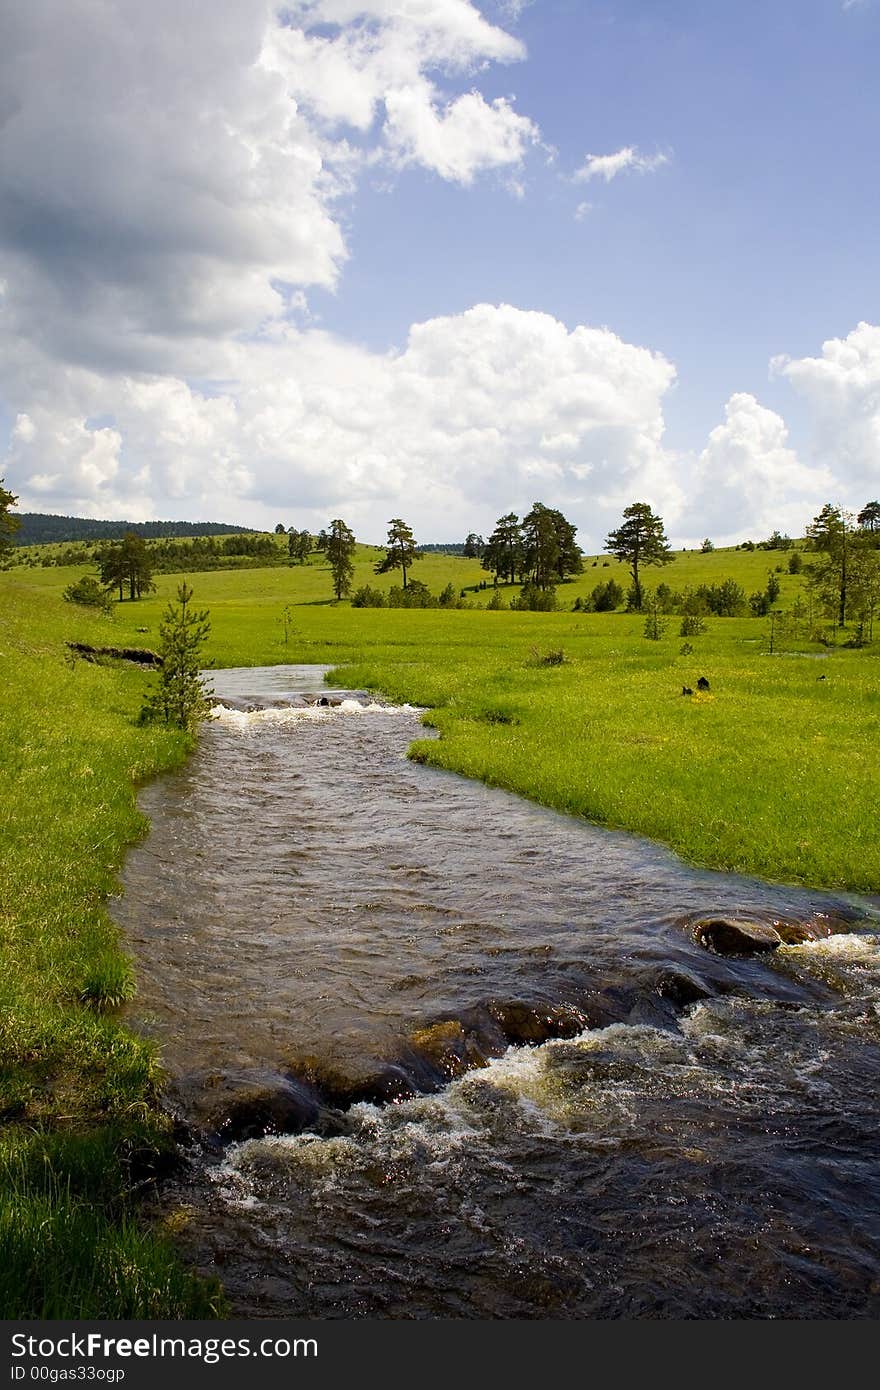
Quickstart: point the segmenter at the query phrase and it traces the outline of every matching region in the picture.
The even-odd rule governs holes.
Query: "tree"
[[[485,546],[481,561],[483,568],[494,574],[496,579],[505,579],[513,583],[521,570],[523,558],[523,545],[522,532],[518,515],[512,512],[498,519],[496,527]]]
[[[647,565],[665,565],[675,559],[664,532],[662,518],[655,514],[648,504],[636,502],[624,510],[622,525],[608,535],[604,548],[616,556],[618,560],[629,564],[633,582],[634,598],[634,607],[640,611],[643,603],[643,592],[639,576],[640,567]]]
[[[581,573],[583,569],[582,554],[575,539],[577,529],[557,510],[536,502],[522,523],[523,568],[538,588],[546,589],[553,586],[557,580],[564,580],[568,575]]]
[[[394,518],[389,523],[387,542],[387,550],[384,558],[375,565],[374,570],[375,574],[383,574],[399,568],[402,572],[403,589],[407,588],[407,571],[420,556],[411,528],[400,518]]]
[[[20,519],[11,514],[11,508],[17,504],[18,498],[4,487],[4,479],[0,477],[0,561],[12,547],[11,537],[20,525]]]
[[[211,708],[207,684],[201,675],[201,652],[210,630],[209,613],[191,608],[193,589],[184,582],[177,588],[177,603],[169,602],[161,624],[159,653],[163,661],[158,687],[146,696],[142,712],[142,720],[160,719],[192,733],[200,721],[207,717]]]
[[[145,540],[130,531],[119,544],[110,546],[100,553],[98,561],[101,581],[106,587],[118,587],[120,603],[124,596],[124,588],[128,584],[130,600],[138,599],[155,587],[152,578],[152,567]]]
[[[818,591],[826,606],[835,613],[838,626],[845,627],[847,618],[849,581],[853,550],[858,544],[852,515],[828,502],[806,530],[811,547],[821,557],[811,568],[810,585]]]
[[[880,606],[880,554],[876,549],[863,546],[855,550],[852,559],[850,578],[851,609],[858,623],[857,645],[873,641],[874,620]]]
[[[339,600],[349,594],[354,573],[354,563],[353,559],[356,543],[353,531],[340,519],[336,519],[331,522],[325,548],[325,553],[331,569],[335,596]]]
[[[275,535],[281,535],[285,534],[287,529],[282,521],[275,525]]]
[[[482,536],[475,533],[469,533],[465,541],[463,552],[464,556],[468,558],[482,558],[485,548],[485,543]]]
[[[288,536],[288,549],[290,560],[296,559],[301,564],[305,563],[312,549],[312,538],[308,530],[298,531],[291,527]]]
[[[522,538],[525,568],[529,573],[532,581],[539,589],[546,590],[553,586],[556,577],[560,554],[560,546],[554,517],[548,508],[540,503],[534,503],[532,509],[524,518],[522,524]]]
[[[711,538],[706,537],[701,544],[701,553],[711,553],[715,551],[715,546]]]
[[[858,513],[857,522],[860,527],[873,533],[874,532],[880,530],[880,502],[876,501],[871,501]]]

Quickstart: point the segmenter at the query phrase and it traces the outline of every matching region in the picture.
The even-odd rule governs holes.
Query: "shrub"
[[[85,576],[68,586],[63,592],[63,596],[66,601],[97,608],[106,613],[112,613],[112,600],[109,594],[93,576]]]
[[[788,572],[793,575],[798,574],[803,570],[803,559],[799,551],[793,551],[790,555],[788,561]]]
[[[701,585],[693,592],[692,598],[695,602],[685,604],[684,612],[708,612],[720,617],[735,617],[743,615],[747,609],[747,602],[744,590],[732,579],[726,579],[719,584]]]
[[[589,607],[584,611],[608,612],[616,610],[623,601],[625,596],[622,588],[614,579],[610,579],[606,582],[597,584],[592,591],[589,601]]]
[[[357,590],[353,596],[351,602],[353,608],[365,608],[370,607],[377,608],[387,606],[385,594],[369,585],[364,585]]]
[[[548,667],[564,664],[566,660],[563,649],[551,649],[544,653],[540,652],[537,648],[533,647],[531,656],[526,664],[530,666]]]
[[[387,600],[388,607],[413,609],[418,608],[435,608],[439,606],[439,600],[427,587],[423,582],[414,579],[409,581],[407,587],[394,586],[389,590]]]
[[[523,587],[519,596],[511,601],[510,606],[512,610],[521,611],[555,611],[557,607],[555,587],[551,586],[546,589],[542,589],[530,580]]]
[[[679,631],[679,635],[686,637],[697,636],[701,635],[705,632],[706,628],[705,622],[701,616],[697,614],[685,614],[682,619]]]

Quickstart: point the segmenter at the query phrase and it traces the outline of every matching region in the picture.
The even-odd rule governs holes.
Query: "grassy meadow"
[[[102,641],[107,625],[48,592],[19,591],[0,575],[0,935],[3,957],[0,991],[0,1307],[3,1317],[206,1317],[218,1303],[217,1295],[182,1268],[169,1241],[137,1224],[131,1194],[162,1152],[171,1148],[170,1129],[157,1104],[162,1075],[154,1049],[114,1022],[113,1007],[134,991],[133,974],[106,906],[125,847],[146,829],[134,801],[136,783],[183,758],[188,745],[172,732],[135,726],[144,678],[136,669],[66,661],[64,640],[74,634],[86,641]]]
[[[769,619],[708,617],[705,634],[685,640],[679,634],[680,617],[670,615],[661,641],[646,640],[640,615],[572,612],[573,603],[610,575],[626,584],[626,568],[604,557],[587,556],[584,575],[558,588],[559,613],[484,612],[492,591],[473,589],[487,578],[477,561],[434,555],[418,562],[413,573],[436,592],[450,582],[477,606],[462,610],[355,609],[334,601],[324,558],[314,554],[306,565],[194,574],[196,603],[209,609],[213,626],[205,663],[214,667],[296,661],[321,662],[341,669],[335,679],[424,705],[442,738],[420,744],[414,753],[432,763],[504,786],[562,810],[663,841],[695,863],[793,882],[871,892],[880,891],[880,849],[869,820],[878,789],[875,752],[879,715],[878,650],[825,647],[788,632],[769,653]],[[675,589],[734,578],[748,594],[764,587],[769,572],[781,567],[779,607],[785,610],[806,593],[804,578],[787,572],[788,552],[719,550],[679,553],[673,564],[646,573],[648,588],[661,579]],[[147,645],[157,640],[160,615],[180,576],[158,576],[155,596],[116,606],[114,618],[97,620],[108,641]],[[38,603],[57,595],[80,570],[38,568],[1,577]],[[359,546],[354,584],[387,589],[400,577],[372,575],[377,549]],[[562,649],[562,665],[541,665],[541,656]],[[703,674],[712,689],[683,698]],[[73,628],[83,611],[64,604]]]
[[[503,611],[360,609],[332,601],[329,571],[319,555],[304,565],[190,574],[196,605],[210,609],[212,627],[205,664],[215,666],[317,661],[337,668],[334,680],[426,706],[441,738],[420,740],[411,753],[426,762],[506,787],[563,811],[656,838],[696,863],[787,881],[873,893],[880,891],[880,845],[872,824],[878,799],[877,738],[880,719],[880,646],[855,651],[788,636],[771,656],[767,619],[710,619],[687,653],[674,615],[660,641],[648,641],[638,615],[573,613],[572,602],[612,575],[626,586],[625,568],[590,556],[583,576],[557,590],[564,611],[541,614]],[[153,1048],[117,1024],[113,1009],[135,986],[107,908],[125,848],[145,830],[134,800],[137,783],[184,758],[189,744],[181,734],[135,722],[149,675],[136,667],[70,661],[64,642],[156,646],[162,610],[182,576],[159,576],[156,594],[102,616],[62,600],[63,587],[91,569],[36,565],[0,572],[0,930],[6,967],[0,980],[0,1306],[5,1316],[201,1316],[220,1307],[218,1294],[181,1269],[164,1234],[138,1224],[130,1195],[171,1140],[159,1106],[161,1071]],[[660,579],[676,588],[733,577],[749,594],[765,586],[768,570],[782,565],[780,605],[788,608],[802,592],[803,578],[788,575],[785,552],[681,553],[674,564],[646,575],[650,588]],[[451,582],[483,607],[492,591],[472,589],[487,577],[477,561],[431,555],[413,571],[435,592]],[[372,576],[377,550],[360,546],[355,582],[388,589],[397,576]],[[682,696],[703,674],[710,691]],[[562,664],[544,664],[543,657],[561,650]]]

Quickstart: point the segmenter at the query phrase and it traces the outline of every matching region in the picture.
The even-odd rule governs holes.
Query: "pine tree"
[[[144,539],[129,531],[118,544],[107,547],[101,554],[99,561],[100,578],[105,587],[118,587],[120,603],[123,599],[125,586],[128,585],[129,597],[132,601],[155,588],[152,577],[152,566],[148,550]]]
[[[11,514],[11,508],[16,505],[18,498],[4,487],[4,480],[0,477],[0,561],[6,552],[12,548],[11,536],[20,527],[20,519]]]
[[[860,527],[873,533],[880,530],[880,502],[876,501],[871,501],[859,512],[857,520]]]
[[[354,573],[354,554],[356,542],[354,533],[341,519],[334,519],[331,523],[326,543],[325,550],[332,574],[334,592],[337,600],[348,596],[351,590],[351,585]]]
[[[498,519],[496,527],[485,546],[481,561],[483,568],[495,575],[496,579],[501,578],[514,583],[523,563],[523,537],[518,515],[512,512]]]
[[[159,719],[191,732],[197,728],[199,722],[208,716],[210,708],[208,685],[201,675],[201,650],[210,630],[209,613],[205,610],[195,610],[190,606],[194,590],[184,581],[177,588],[177,603],[169,602],[160,627],[160,653],[163,663],[158,686],[146,696],[142,712],[142,719]]]
[[[839,627],[844,627],[847,622],[850,575],[854,550],[858,548],[861,539],[856,532],[852,515],[827,502],[806,531],[811,548],[822,557],[811,567],[810,583],[820,594],[826,607],[833,610]]]
[[[624,510],[622,525],[608,535],[604,548],[616,556],[618,560],[628,562],[633,581],[633,605],[639,612],[643,605],[643,592],[639,575],[640,567],[646,565],[664,565],[675,560],[664,531],[662,518],[655,514],[647,503],[635,503]]]
[[[390,520],[388,532],[386,556],[374,566],[375,574],[387,573],[399,567],[402,571],[402,579],[403,589],[407,588],[407,569],[420,557],[411,528],[400,517]]]

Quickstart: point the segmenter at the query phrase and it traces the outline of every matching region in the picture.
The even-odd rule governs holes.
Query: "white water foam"
[[[340,717],[360,716],[380,714],[389,715],[406,715],[421,714],[421,709],[411,705],[388,705],[373,701],[366,705],[354,699],[344,699],[339,705],[333,706],[312,705],[303,707],[274,707],[249,711],[243,711],[220,704],[212,707],[211,716],[222,727],[235,731],[246,731],[265,726],[295,724],[303,722],[327,722]]]

